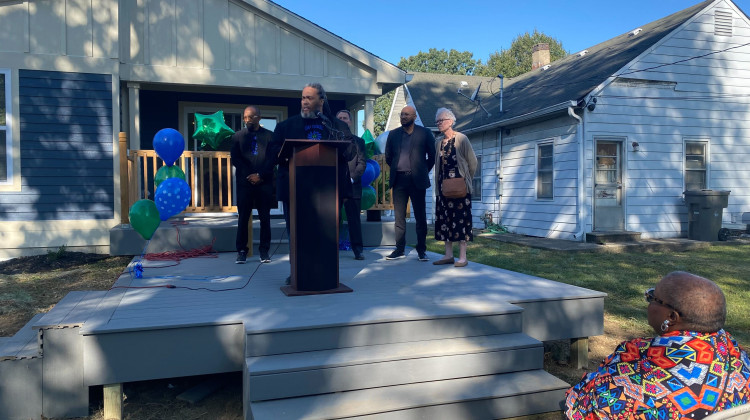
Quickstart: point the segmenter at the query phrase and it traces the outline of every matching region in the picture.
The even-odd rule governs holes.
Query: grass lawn
[[[647,325],[646,312],[647,305],[643,296],[645,290],[655,285],[663,275],[676,270],[687,271],[711,279],[721,287],[727,299],[728,314],[725,329],[737,339],[744,348],[750,347],[750,244],[733,242],[716,243],[705,249],[680,252],[654,252],[592,253],[543,250],[506,243],[475,235],[475,241],[469,245],[467,256],[469,260],[492,266],[604,292],[609,295],[605,300],[605,314],[609,321],[614,321],[622,328],[626,328],[635,335],[653,336],[655,332]],[[432,234],[428,234],[427,249],[442,254],[444,250],[443,242],[434,241]],[[454,256],[459,251],[455,245]]]

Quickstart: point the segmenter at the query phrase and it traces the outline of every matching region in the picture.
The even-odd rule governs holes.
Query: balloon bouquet
[[[181,168],[173,164],[181,155],[185,146],[184,138],[177,130],[166,128],[157,132],[153,140],[154,150],[164,163],[155,174],[154,179],[156,190],[153,201],[148,199],[141,199],[134,203],[129,212],[129,216],[132,227],[137,232],[147,241],[141,256],[145,255],[146,250],[160,223],[181,212],[186,208],[191,199],[191,190],[185,179],[185,175]],[[142,265],[139,258],[134,267],[135,277],[141,278],[143,273]]]
[[[361,210],[367,210],[375,204],[376,200],[376,190],[371,184],[380,177],[381,170],[377,161],[371,159],[373,155],[384,153],[378,149],[378,145],[375,142],[369,130],[370,129],[366,129],[362,137],[365,142],[366,167],[364,172],[361,177],[362,192],[361,201]],[[348,232],[341,232],[341,238],[339,245],[339,250],[351,250],[351,245],[348,236]],[[342,208],[341,214],[345,216],[342,220],[346,220],[345,213]]]

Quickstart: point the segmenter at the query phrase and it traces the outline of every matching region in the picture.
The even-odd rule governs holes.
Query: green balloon
[[[367,210],[375,204],[376,200],[376,193],[375,189],[371,186],[367,186],[362,188],[361,209],[363,210]]]
[[[169,178],[179,178],[183,180],[187,180],[185,174],[181,168],[175,165],[171,165],[169,166],[165,165],[160,167],[154,177],[154,181],[156,188],[165,180]]]
[[[149,240],[159,226],[161,221],[159,212],[154,201],[146,199],[142,199],[134,203],[129,212],[129,218],[132,226],[145,240]]]
[[[209,147],[214,150],[218,150],[219,147],[224,140],[232,136],[234,132],[230,127],[226,125],[223,111],[220,110],[215,113],[210,115],[206,115],[195,113],[195,125],[196,129],[193,135],[194,139],[201,141],[201,148]]]

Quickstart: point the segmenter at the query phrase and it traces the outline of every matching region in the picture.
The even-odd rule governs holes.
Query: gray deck
[[[387,389],[366,389],[372,386],[399,387],[414,394],[414,406],[395,405],[381,415],[391,418],[397,411],[406,418],[422,416],[439,407],[503,416],[555,409],[555,400],[566,385],[552,377],[539,379],[552,385],[548,388],[527,387],[511,399],[505,391],[485,392],[481,380],[502,384],[502,377],[534,378],[541,374],[541,341],[603,334],[603,293],[471,262],[467,267],[438,266],[418,261],[414,250],[407,249],[407,259],[385,261],[392,247],[366,248],[365,261],[354,261],[351,251],[340,251],[340,282],[355,290],[351,293],[288,297],[279,290],[290,270],[287,243],[273,242],[271,264],[260,264],[254,256],[244,265],[234,264],[235,252],[174,262],[143,261],[144,271],[142,279],[123,272],[110,292],[73,292],[31,326],[43,339],[43,414],[49,417],[86,416],[88,387],[134,381],[235,371],[245,371],[246,417],[253,410],[255,418],[276,418],[274,412],[285,404],[317,418],[308,403],[319,404],[332,396],[315,396],[323,383],[343,398],[337,404],[349,405],[347,398],[388,398]],[[437,369],[453,360],[472,367],[476,380],[462,377],[461,369]],[[273,389],[266,389],[276,402],[266,403],[265,394],[251,391],[258,381],[280,384]],[[476,396],[456,400],[461,391],[451,383],[475,383]],[[439,381],[445,400],[429,403],[433,385],[424,381]],[[297,391],[283,385],[285,376],[302,378]],[[326,416],[356,416],[365,414],[340,410],[338,405]],[[56,400],[48,396],[63,388],[71,392]],[[11,412],[35,413],[33,408],[15,406]],[[502,411],[513,400],[519,410]],[[439,351],[430,351],[430,340],[439,345]],[[393,373],[408,369],[409,377]],[[20,367],[12,374],[23,379]],[[433,262],[441,255],[427,253]]]
[[[114,286],[136,288],[111,290],[81,327],[80,334],[91,335],[118,332],[242,323],[248,333],[309,328],[323,325],[355,324],[450,316],[463,313],[472,315],[495,313],[514,309],[513,303],[571,300],[602,299],[606,294],[587,289],[474,263],[462,268],[439,266],[417,261],[415,251],[411,251],[405,259],[389,261],[384,258],[392,248],[367,249],[365,262],[353,260],[350,251],[340,251],[340,281],[353,289],[354,293],[288,297],[279,290],[290,270],[286,245],[282,243],[269,264],[260,264],[250,259],[246,265],[234,264],[235,253],[219,253],[216,258],[199,258],[184,260],[179,263],[143,261],[144,275],[139,279],[124,272]],[[60,314],[50,314],[35,324],[35,329],[58,326]],[[174,285],[175,289],[160,288],[144,289],[137,288]],[[432,260],[438,259],[439,255],[427,252]]]

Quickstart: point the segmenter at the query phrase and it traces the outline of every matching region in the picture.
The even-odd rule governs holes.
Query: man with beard
[[[290,232],[290,210],[289,206],[290,194],[289,167],[289,156],[278,156],[285,139],[336,140],[344,140],[343,144],[338,147],[338,172],[337,177],[339,197],[339,202],[352,197],[352,185],[347,162],[356,156],[356,148],[350,131],[347,125],[335,118],[331,119],[323,111],[327,101],[325,89],[318,83],[309,83],[302,90],[300,114],[292,116],[277,125],[268,151],[269,159],[273,158],[278,163],[277,184],[277,198],[282,202],[287,231]],[[290,284],[290,276],[285,284]]]
[[[360,217],[362,189],[361,178],[366,168],[365,151],[365,144],[362,138],[354,136],[357,148],[356,156],[348,162],[349,169],[353,190],[353,197],[344,201],[344,207],[348,223],[350,241],[352,250],[354,254],[354,259],[359,260],[364,260],[363,249],[363,243]],[[345,109],[337,112],[336,118],[344,122],[351,128],[352,119],[349,111]]]
[[[270,216],[270,210],[273,198],[273,159],[269,159],[266,155],[267,148],[271,140],[272,132],[260,126],[261,115],[257,107],[249,106],[244,109],[243,117],[244,127],[233,135],[233,145],[230,152],[232,165],[236,168],[235,175],[235,181],[237,194],[238,224],[236,236],[237,264],[245,264],[248,251],[248,227],[254,207],[257,209],[260,225],[260,239],[259,250],[261,263],[266,263],[270,262],[269,252],[271,239]]]
[[[411,199],[413,213],[416,220],[416,229],[417,241],[416,248],[419,261],[428,261],[426,254],[426,236],[427,232],[426,215],[426,191],[430,186],[429,173],[435,162],[435,138],[429,130],[415,124],[416,116],[416,109],[411,106],[405,106],[400,113],[401,127],[391,131],[387,138],[385,150],[385,159],[390,168],[390,184],[392,188],[395,222],[396,249],[386,257],[387,261],[405,257],[406,210],[407,202]]]

